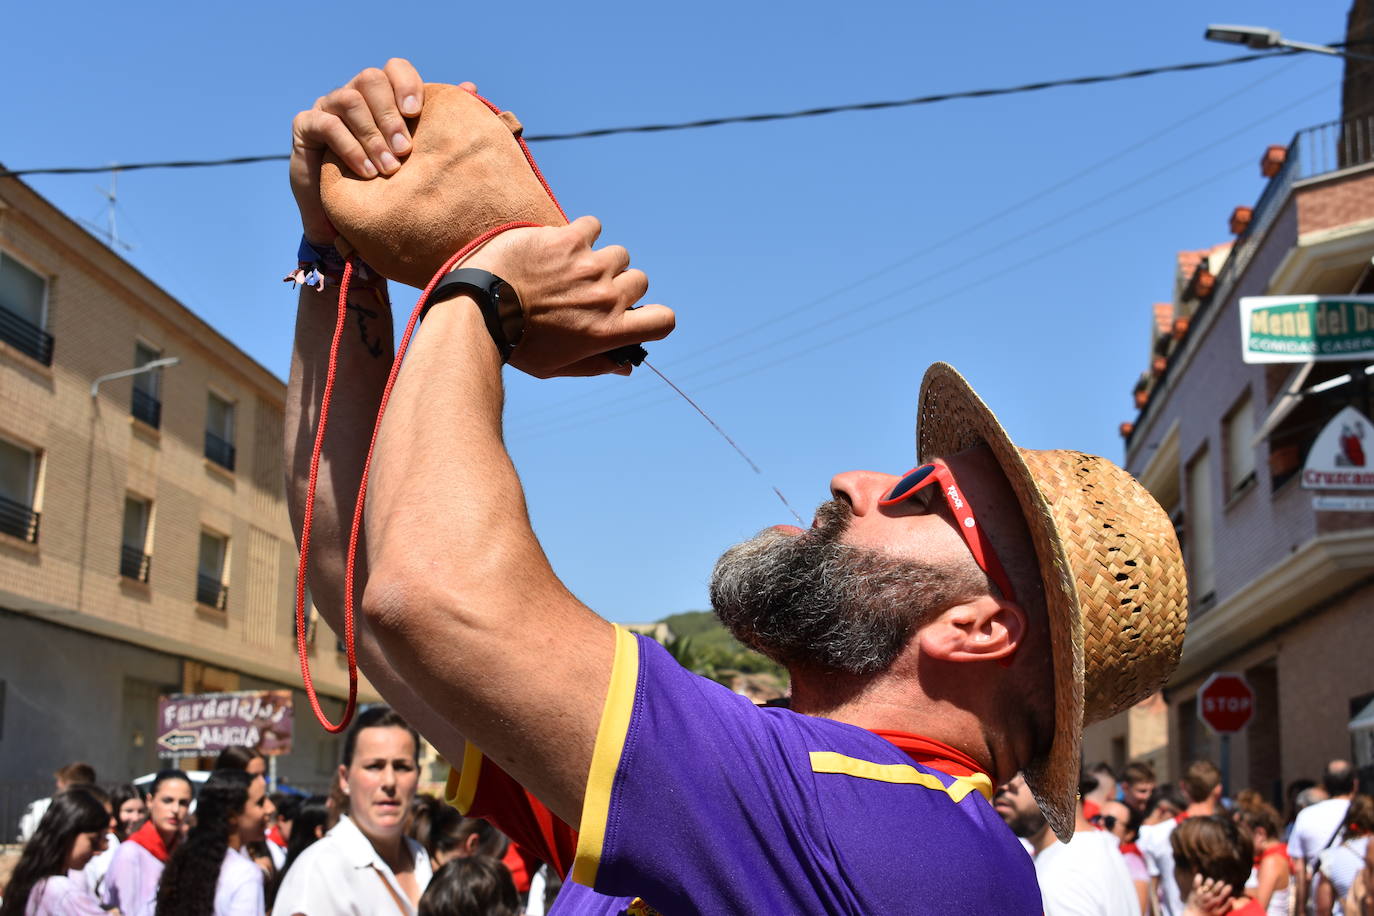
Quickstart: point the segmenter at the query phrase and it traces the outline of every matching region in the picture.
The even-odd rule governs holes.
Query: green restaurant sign
[[[1243,358],[1246,363],[1299,362],[1374,359],[1374,295],[1243,297],[1240,301]]]

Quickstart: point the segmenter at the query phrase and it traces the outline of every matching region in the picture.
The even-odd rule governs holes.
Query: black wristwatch
[[[437,304],[462,294],[472,295],[478,305],[489,333],[497,347],[503,363],[507,361],[524,334],[524,313],[518,294],[512,285],[488,271],[472,268],[463,268],[451,272],[434,288],[421,315],[421,321],[430,308]],[[641,345],[631,344],[608,351],[605,355],[618,365],[641,365],[648,353]]]
[[[471,295],[477,303],[489,333],[497,347],[503,363],[508,361],[512,352],[519,343],[524,333],[524,313],[518,294],[512,285],[496,275],[484,270],[472,268],[461,268],[450,273],[433,289],[420,318],[434,305],[463,294]]]

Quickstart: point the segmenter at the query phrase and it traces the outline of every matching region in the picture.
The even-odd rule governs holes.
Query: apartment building
[[[159,694],[299,686],[294,613],[295,546],[285,504],[282,441],[285,384],[28,187],[13,178],[0,180],[0,810],[7,799],[3,785],[46,784],[54,767],[73,760],[88,760],[106,782],[156,769],[155,716]],[[294,752],[279,761],[281,777],[303,783],[324,783],[336,762],[337,739],[322,732],[296,689]],[[346,664],[327,628],[316,638],[311,624],[312,666],[325,708],[337,717],[347,690]]]
[[[1135,391],[1138,415],[1122,426],[1128,467],[1172,514],[1183,546],[1190,582],[1190,621],[1181,664],[1160,696],[1121,716],[1089,728],[1084,740],[1087,757],[1117,762],[1152,753],[1168,774],[1192,758],[1223,759],[1220,739],[1199,719],[1197,693],[1213,672],[1241,673],[1254,693],[1254,715],[1247,729],[1230,740],[1230,787],[1255,787],[1282,804],[1284,787],[1297,778],[1317,778],[1330,758],[1371,756],[1353,744],[1352,722],[1374,702],[1374,492],[1357,486],[1362,474],[1313,475],[1312,468],[1334,458],[1319,441],[1333,418],[1350,408],[1374,418],[1374,356],[1367,347],[1315,361],[1301,355],[1271,362],[1245,361],[1245,344],[1266,330],[1242,300],[1264,296],[1347,296],[1374,293],[1374,117],[1363,115],[1298,131],[1289,145],[1268,147],[1260,163],[1266,182],[1257,201],[1231,213],[1232,243],[1180,254],[1173,300],[1153,307],[1150,362]],[[1340,310],[1355,317],[1374,312],[1356,300]],[[1348,461],[1374,472],[1356,444]],[[1362,448],[1374,453],[1374,439],[1366,426]],[[1313,334],[1299,319],[1288,332]],[[1318,335],[1341,330],[1330,322]]]

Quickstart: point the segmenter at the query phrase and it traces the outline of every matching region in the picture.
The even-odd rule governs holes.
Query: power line
[[[701,128],[740,123],[755,123],[820,116],[853,111],[869,111],[929,104],[962,99],[981,98],[1040,91],[1053,88],[1101,83],[1142,78],[1166,73],[1199,70],[1231,65],[1279,56],[1273,53],[1245,55],[1219,60],[1156,67],[1105,75],[1072,78],[1023,84],[1019,86],[960,91],[905,99],[830,106],[788,112],[724,117],[683,122],[608,128],[559,134],[549,134],[527,137],[529,142],[580,139],[631,133],[648,133]]]
[[[273,161],[289,161],[289,154],[275,155],[250,156],[208,160],[180,160],[121,164],[115,163],[109,165],[96,167],[56,167],[10,170],[0,171],[0,178],[10,178],[31,175],[61,175],[94,174],[115,171],[132,171],[167,168],[176,169],[239,165]]]
[[[1043,262],[1045,258],[1085,241],[1102,236],[1103,232],[1209,185],[1244,166],[1247,161],[1229,166],[1164,198],[1159,198],[1123,217],[1115,217],[1110,221],[1001,269],[960,284],[950,294],[964,293],[1031,265]],[[741,371],[693,388],[695,394],[795,361],[798,357],[870,332],[894,320],[949,300],[943,295],[927,299],[834,337],[826,338],[766,363],[753,365]],[[662,405],[675,400],[660,393],[654,400],[626,406],[599,416],[594,415],[562,425],[546,424],[532,430],[508,431],[507,439],[518,442],[574,431],[594,422],[603,421],[647,407]]]
[[[1125,215],[1040,251],[1032,256],[970,281],[964,281],[946,293],[931,297],[835,336],[824,338],[765,363],[752,365],[733,374],[694,386],[690,389],[696,394],[790,363],[805,355],[873,331],[897,319],[947,301],[948,296],[961,294],[1029,266],[1043,262],[1047,258],[1082,242],[1097,238],[1111,229],[1211,184],[1247,164],[1243,162],[1224,169],[1204,179],[1151,202]],[[516,429],[508,426],[508,439],[517,442],[573,431],[591,423],[600,422],[650,407],[662,406],[674,400],[660,391],[642,391],[602,406],[606,410],[585,409],[559,418],[571,422],[543,424],[534,429]],[[942,279],[956,266],[908,285],[863,306],[865,308],[930,281]],[[687,376],[692,379],[725,365],[738,365],[737,361],[728,361]],[[1271,114],[1293,107],[1309,99],[1311,94],[1285,105]],[[1134,186],[1157,174],[1158,170],[1129,184]],[[1374,105],[1361,106],[1359,115],[1374,110]],[[1201,149],[1209,149],[1219,144],[1218,140]],[[1238,135],[1238,131],[1223,139]]]
[[[1188,115],[1172,120],[1169,125],[1104,157],[1076,172],[939,240],[840,287],[829,291],[800,306],[788,309],[786,317],[790,325],[801,315],[952,244],[1029,206],[1176,131],[1200,117],[1211,116],[1225,103],[1292,69],[1295,62],[1207,104]],[[1093,200],[1088,204],[1063,213],[1026,231],[1005,239],[954,266],[967,264],[1038,233],[1076,214],[1108,200],[1266,121],[1276,113],[1289,109],[1338,84],[1329,84],[1278,109],[1268,111],[1265,116],[1213,141],[1206,146],[1192,148],[1190,153]],[[755,324],[732,333],[730,339],[711,343],[677,357],[671,366],[675,373],[706,355],[721,357],[722,346],[728,351],[733,344],[749,348],[751,357],[757,354],[756,332],[776,326],[778,318],[770,315]],[[532,409],[533,416],[554,415],[565,416],[567,407],[599,398],[594,392],[582,391],[549,404],[540,405]],[[784,342],[832,323],[836,319],[826,319],[793,333],[783,340],[770,337],[770,345]],[[738,357],[731,357],[680,378],[689,382],[723,365],[733,365]],[[896,293],[889,293],[867,304],[873,305],[891,298]],[[598,404],[603,408],[615,405],[601,400]],[[618,400],[634,398],[634,393],[627,393]]]
[[[870,310],[912,290],[941,279],[956,270],[982,260],[1085,211],[1092,209],[1158,177],[1175,171],[1185,162],[1221,145],[1264,123],[1277,114],[1295,107],[1330,89],[1324,86],[1265,113],[1263,118],[1247,123],[1204,145],[1195,145],[1184,155],[1161,165],[1104,194],[1097,195],[1087,203],[1061,213],[1024,231],[1003,239],[956,262],[880,295],[867,297],[862,303],[781,335],[770,335],[766,342],[758,343],[751,331],[777,323],[775,318],[766,319],[755,327],[732,335],[729,341],[707,346],[663,368],[674,373],[680,383],[692,385],[696,392],[715,386],[718,382],[700,383],[719,370],[739,366],[739,356],[725,356],[711,364],[679,376],[679,366],[705,354],[720,356],[722,344],[727,350],[733,342],[748,347],[750,359],[840,322],[851,322],[857,313]],[[661,401],[661,391],[642,389],[636,392],[628,392],[610,401],[593,401],[591,393],[583,392],[553,404],[534,406],[522,420],[556,414],[559,422],[570,420],[588,422],[598,419],[598,414],[614,415]],[[851,338],[853,333],[825,339],[818,344],[804,344],[801,349],[761,368],[774,366],[823,346]],[[817,305],[852,291],[853,284],[846,285],[788,314],[788,319]],[[1134,213],[1132,218],[1180,195],[1176,194]],[[1064,245],[1057,245],[1035,256],[1041,258],[1060,251]],[[1002,218],[1000,212],[977,223],[975,228]],[[532,432],[522,431],[528,436],[564,428],[560,425]],[[747,370],[728,376],[732,380],[753,373]],[[895,311],[889,318],[907,314],[911,309]],[[880,318],[864,328],[875,327],[887,319]],[[888,272],[885,268],[862,282]],[[913,259],[909,257],[897,262],[896,267]],[[971,233],[971,229],[956,235],[961,237]],[[1092,166],[1074,179],[1096,168]],[[1061,187],[1073,178],[1052,187]],[[992,276],[1003,276],[1005,269]],[[574,402],[588,402],[577,407]]]
[[[1195,71],[1293,55],[1300,52],[1287,49],[1268,53],[1243,55],[1231,58],[1154,67],[1110,74],[1042,81],[1014,86],[959,91],[898,100],[877,101],[811,108],[786,112],[717,117],[690,121],[602,128],[575,132],[528,135],[524,139],[530,143],[594,138],[618,135],[698,129],[731,124],[749,124],[823,116],[846,112],[869,111],[931,104],[955,100],[992,97],[1040,91],[1055,88],[1087,85],[1144,78],[1167,73]],[[68,175],[166,168],[191,168],[229,166],[289,160],[289,153],[204,160],[183,160],[117,164],[95,167],[46,167],[0,171],[0,178],[11,178],[33,175]]]

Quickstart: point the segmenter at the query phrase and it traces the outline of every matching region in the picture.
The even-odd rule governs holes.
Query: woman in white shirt
[[[170,858],[159,882],[156,909],[157,916],[264,916],[264,873],[244,851],[247,844],[264,840],[267,822],[272,810],[264,779],[240,770],[215,770],[198,793],[195,824]]]
[[[110,816],[104,804],[80,787],[63,791],[54,796],[25,847],[5,890],[0,916],[101,916],[105,913],[88,889],[81,871],[92,857],[103,849]]]
[[[118,909],[124,916],[152,916],[156,900],[158,883],[167,862],[180,841],[193,795],[192,784],[186,773],[176,769],[159,771],[152,782],[147,799],[148,818],[115,851],[102,884],[101,903],[108,910]]]
[[[273,916],[383,916],[415,916],[419,899],[431,879],[431,865],[424,847],[404,835],[404,822],[418,783],[418,734],[388,706],[373,706],[360,713],[346,736],[337,778],[348,808],[334,828],[303,852],[287,871],[274,903]]]

